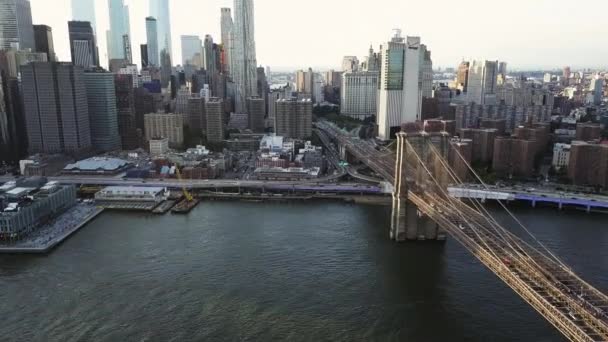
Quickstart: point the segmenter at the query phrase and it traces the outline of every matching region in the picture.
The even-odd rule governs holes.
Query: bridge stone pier
[[[425,132],[418,129],[412,129],[397,134],[397,149],[395,165],[395,173],[390,238],[398,242],[411,241],[437,240],[444,241],[447,233],[428,217],[420,212],[414,204],[408,200],[408,191],[422,192],[436,188],[435,182],[427,176],[427,171],[414,161],[415,155],[411,152],[416,152],[429,168],[440,170],[441,165],[435,165],[436,159],[431,147],[431,143],[446,160],[449,149],[449,134],[445,132]],[[447,177],[439,176],[436,180],[447,189]],[[435,170],[429,170],[435,174]]]

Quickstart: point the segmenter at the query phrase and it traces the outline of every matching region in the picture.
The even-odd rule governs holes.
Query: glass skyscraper
[[[233,59],[233,67],[232,74],[235,85],[235,108],[237,112],[242,113],[246,112],[246,102],[247,98],[257,94],[257,70],[256,49],[254,31],[254,9],[253,0],[234,0],[234,43],[232,61]]]
[[[160,53],[166,52],[171,58],[172,53],[171,24],[170,19],[169,0],[150,0],[150,16],[154,17],[157,21],[158,37],[158,48]]]
[[[160,67],[159,57],[158,40],[157,21],[154,17],[147,17],[146,20],[147,47],[148,65],[153,66]]]
[[[130,23],[128,6],[125,6],[123,0],[108,0],[110,23],[110,29],[108,32],[108,55],[109,59],[124,59],[127,57],[125,53],[125,44],[124,37],[126,34],[130,40],[131,35],[130,30]]]
[[[0,49],[6,50],[11,48],[14,44],[18,44],[20,49],[31,49],[35,52],[35,43],[31,9],[29,0],[0,0]]]
[[[96,31],[96,23],[95,4],[95,0],[72,0],[72,17],[73,21],[86,21],[90,23],[95,34]]]

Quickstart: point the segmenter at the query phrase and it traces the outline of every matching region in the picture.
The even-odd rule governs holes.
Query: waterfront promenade
[[[65,240],[103,212],[103,209],[90,204],[82,203],[78,203],[60,216],[45,224],[28,237],[12,244],[0,244],[0,254],[42,254],[47,253]]]

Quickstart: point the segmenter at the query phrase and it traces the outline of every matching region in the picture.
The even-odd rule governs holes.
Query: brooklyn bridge
[[[608,296],[583,280],[569,267],[532,235],[525,225],[512,214],[504,203],[499,203],[511,218],[514,226],[508,227],[501,225],[481,203],[474,199],[467,203],[448,195],[448,185],[459,185],[463,184],[462,169],[485,186],[483,182],[458,151],[453,149],[450,157],[456,159],[456,163],[448,163],[448,154],[450,150],[450,137],[448,133],[439,131],[424,131],[415,124],[406,125],[403,131],[397,134],[396,150],[378,146],[374,142],[358,139],[327,122],[318,122],[315,130],[326,145],[331,144],[332,151],[340,154],[342,159],[355,159],[368,167],[393,186],[393,199],[390,237],[396,241],[419,240],[442,240],[448,235],[456,240],[571,341],[608,341]],[[526,236],[515,235],[513,227],[525,232]],[[459,170],[455,170],[454,164],[459,164]]]

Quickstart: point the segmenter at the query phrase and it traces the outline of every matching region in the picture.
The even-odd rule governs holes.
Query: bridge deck
[[[419,211],[437,223],[518,294],[522,298],[568,338],[573,341],[590,342],[608,341],[608,297],[583,280],[551,254],[540,250],[499,225],[483,207],[474,203],[472,207],[459,200],[452,198],[431,183],[419,182],[421,173],[420,169],[409,164],[403,176],[411,184],[408,199],[417,206]],[[370,142],[351,137],[330,124],[322,122],[317,124],[318,128],[341,145],[347,148],[354,156],[388,181],[395,185],[395,176],[396,158],[395,154]],[[422,165],[425,171],[432,177],[431,166]],[[443,159],[440,164],[447,165]],[[435,185],[439,185],[434,178]]]

